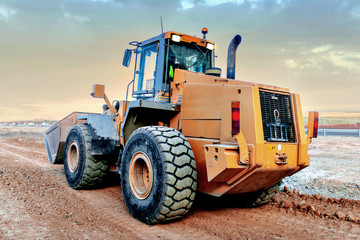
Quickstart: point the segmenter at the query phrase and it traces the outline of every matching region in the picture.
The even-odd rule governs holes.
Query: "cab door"
[[[146,45],[140,48],[140,54],[138,57],[138,61],[136,65],[135,80],[135,85],[133,95],[133,97],[140,98],[150,98],[154,97],[155,89],[155,81],[158,77],[157,70],[159,51],[159,44],[160,43],[156,42],[151,44]]]

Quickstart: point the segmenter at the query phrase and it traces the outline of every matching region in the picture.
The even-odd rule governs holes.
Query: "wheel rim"
[[[131,189],[134,194],[137,198],[141,200],[146,199],[149,195],[151,191],[153,184],[153,172],[152,165],[148,157],[145,153],[141,152],[136,152],[138,153],[134,154],[130,162],[129,177]]]
[[[68,151],[67,158],[68,166],[69,170],[73,173],[77,170],[79,162],[79,151],[78,144],[74,141],[72,141],[69,146]]]

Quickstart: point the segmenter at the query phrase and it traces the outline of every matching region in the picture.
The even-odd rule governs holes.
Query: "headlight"
[[[180,36],[175,34],[173,34],[171,40],[172,38],[172,41],[176,42],[180,42]]]
[[[206,48],[210,50],[214,50],[214,44],[210,43],[207,43],[206,46]]]

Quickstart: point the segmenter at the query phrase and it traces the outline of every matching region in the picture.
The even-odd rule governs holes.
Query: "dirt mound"
[[[322,218],[333,219],[337,219],[345,221],[349,221],[355,223],[360,224],[360,201],[356,200],[351,200],[343,198],[339,199],[335,198],[328,198],[320,194],[316,195],[310,195],[302,194],[295,188],[293,192],[285,186],[284,188],[284,192],[278,193],[276,197],[273,200],[273,205],[279,208],[283,208],[289,211],[294,212],[301,212],[306,213]]]

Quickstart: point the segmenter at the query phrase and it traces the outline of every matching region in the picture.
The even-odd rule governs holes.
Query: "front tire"
[[[125,202],[132,216],[141,221],[148,224],[158,223],[180,218],[184,216],[190,209],[194,201],[197,184],[197,180],[196,165],[191,147],[184,136],[179,132],[171,128],[154,126],[155,127],[142,127],[133,132],[125,146],[121,164],[121,185]]]
[[[108,166],[107,162],[101,159],[98,159],[91,155],[91,141],[88,126],[87,124],[78,124],[73,126],[68,135],[66,140],[64,158],[64,169],[66,178],[71,188],[77,189],[81,189],[94,188],[102,184],[104,180],[107,173]]]

